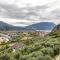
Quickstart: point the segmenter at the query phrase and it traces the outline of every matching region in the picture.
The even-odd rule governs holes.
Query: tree
[[[0,57],[1,60],[10,60],[10,57],[8,55],[4,55]]]
[[[20,54],[18,53],[13,57],[18,60],[19,60],[20,56]]]

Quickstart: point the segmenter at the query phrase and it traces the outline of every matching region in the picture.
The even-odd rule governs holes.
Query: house
[[[0,34],[0,37],[4,37],[10,39],[10,36],[9,36],[5,34]]]
[[[4,41],[6,43],[10,40],[8,38],[4,37],[0,37],[0,43],[1,45]]]
[[[22,43],[16,43],[12,46],[11,47],[11,48],[13,51],[14,52],[18,50],[20,50],[25,47],[24,46]]]

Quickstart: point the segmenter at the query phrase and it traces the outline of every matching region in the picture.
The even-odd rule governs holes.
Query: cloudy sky
[[[36,23],[48,21],[49,22],[54,22],[55,24],[59,24],[60,22],[60,0],[0,0],[0,21],[3,21],[10,24],[17,26],[25,26],[30,25]]]

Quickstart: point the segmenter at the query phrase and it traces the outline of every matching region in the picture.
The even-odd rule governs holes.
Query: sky
[[[0,0],[0,21],[7,22],[5,23],[11,24],[17,26],[22,26],[22,27],[37,23],[42,22],[52,22],[56,24],[59,24],[60,22],[60,0]]]

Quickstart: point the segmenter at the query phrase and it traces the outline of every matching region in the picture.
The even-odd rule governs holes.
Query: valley
[[[0,60],[60,60],[60,0],[0,0]]]
[[[60,53],[60,31],[59,33],[60,29],[60,25],[58,25],[55,27],[54,28],[51,32],[41,31],[21,31],[23,32],[19,31],[0,31],[0,59],[3,60],[29,60],[27,59],[32,60],[52,60],[57,59],[60,57],[58,56]]]

